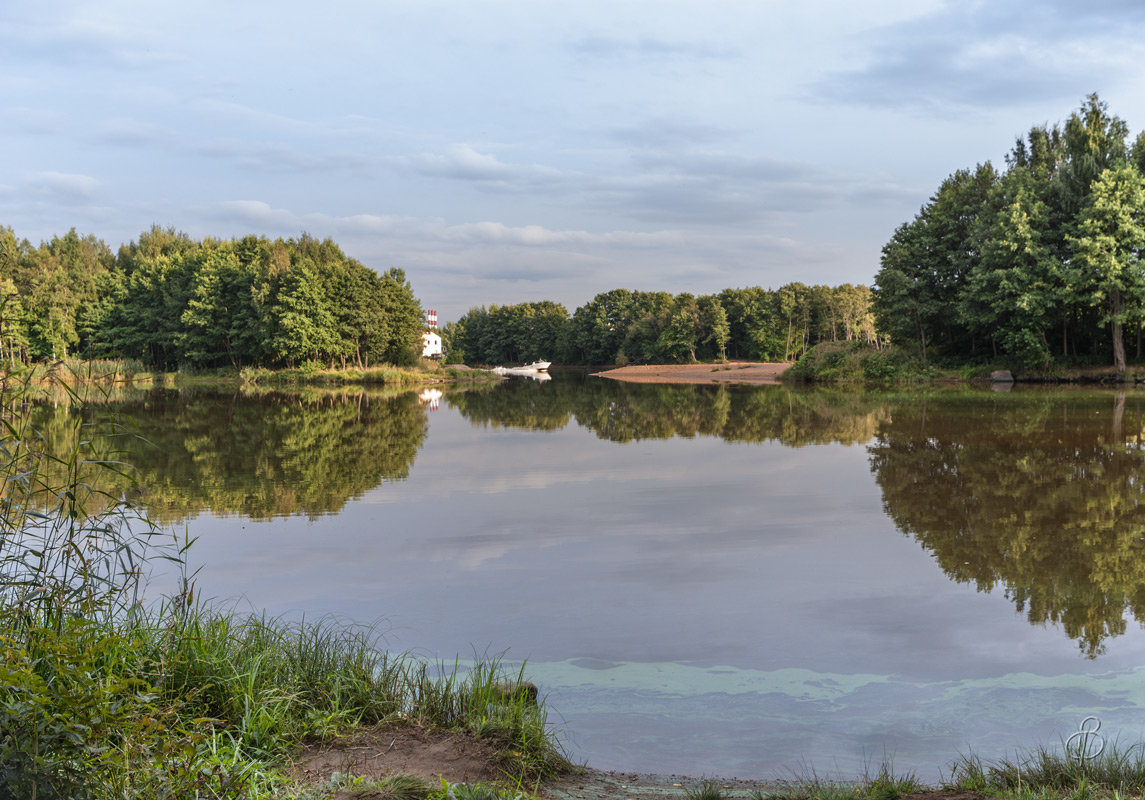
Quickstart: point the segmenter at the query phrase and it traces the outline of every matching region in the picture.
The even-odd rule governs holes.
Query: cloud
[[[95,178],[85,175],[49,171],[36,173],[28,176],[24,183],[24,188],[30,195],[39,199],[68,206],[81,205],[89,202],[94,199],[100,184]]]
[[[117,146],[134,147],[142,145],[176,141],[178,137],[174,131],[163,126],[126,117],[113,117],[97,126],[95,134],[96,141]]]
[[[660,152],[636,153],[632,159],[634,176],[601,182],[593,188],[598,202],[612,213],[626,213],[636,219],[647,222],[717,226],[776,220],[777,214],[806,213],[821,209],[830,204],[839,191],[838,180],[804,164],[723,152]]]
[[[41,7],[36,7],[36,13],[29,19],[8,19],[0,29],[0,47],[9,55],[49,62],[53,65],[81,65],[135,70],[152,68],[157,64],[181,60],[172,53],[154,47],[160,37],[150,31],[132,31],[122,26],[115,26],[78,18],[62,19]]]
[[[67,117],[61,112],[41,108],[19,107],[9,107],[4,109],[0,116],[4,123],[4,127],[15,132],[37,136],[45,134],[55,134],[65,129]]]
[[[289,145],[280,143],[249,142],[233,138],[216,138],[192,146],[193,152],[207,157],[231,160],[241,168],[272,171],[282,170],[302,172],[321,172],[335,170],[359,170],[372,164],[370,156],[352,152],[315,154],[303,151]]]
[[[559,170],[537,165],[515,165],[506,163],[489,154],[479,152],[466,144],[453,144],[442,154],[426,154],[406,159],[402,163],[424,176],[466,181],[485,186],[520,189],[541,184],[550,184],[565,177]]]
[[[216,219],[240,222],[253,227],[260,231],[295,232],[301,233],[306,227],[306,219],[284,209],[275,209],[265,202],[256,200],[233,200],[220,202],[205,210],[206,214]]]
[[[732,48],[682,41],[670,41],[653,37],[644,37],[625,39],[602,35],[588,35],[571,43],[570,48],[576,55],[581,56],[610,59],[669,60],[681,59],[697,60],[728,60],[739,56],[738,51]]]
[[[1081,96],[1090,91],[1110,88],[1110,75],[1133,76],[1145,50],[1141,44],[1145,8],[1138,3],[1116,0],[1082,5],[1064,0],[1035,6],[1015,0],[984,4],[952,3],[929,15],[877,29],[858,45],[860,66],[836,71],[811,86],[812,93],[825,101],[881,107],[903,107],[953,115],[967,108],[991,108]]]
[[[684,239],[677,231],[643,232],[621,230],[599,233],[577,230],[555,230],[537,225],[513,226],[491,221],[447,225],[441,220],[399,216],[360,214],[339,217],[322,214],[300,214],[284,209],[277,209],[262,200],[233,200],[215,204],[200,211],[211,218],[234,220],[260,229],[289,234],[310,230],[323,233],[334,232],[405,237],[447,245],[502,245],[532,248],[557,247],[606,247],[653,248],[679,246]]]
[[[578,230],[552,230],[536,225],[515,227],[493,222],[480,222],[453,226],[444,229],[444,240],[477,243],[506,244],[547,247],[564,245],[589,246],[661,247],[681,243],[682,236],[677,232],[669,231],[650,233],[619,231],[596,234]]]
[[[647,224],[729,225],[763,220],[776,213],[805,213],[821,209],[840,193],[839,178],[798,162],[726,152],[650,147],[616,152],[617,159],[595,158],[594,163],[612,163],[607,175],[506,162],[466,145],[454,145],[441,154],[426,154],[403,162],[421,174],[468,183],[477,190],[507,193],[535,193],[543,203],[558,195],[565,206],[577,201],[584,210],[609,217],[624,216]]]
[[[685,122],[664,118],[645,120],[641,123],[616,128],[609,132],[611,138],[628,145],[644,149],[649,148],[661,149],[684,146],[710,145],[729,136],[729,131],[719,127],[707,124]]]

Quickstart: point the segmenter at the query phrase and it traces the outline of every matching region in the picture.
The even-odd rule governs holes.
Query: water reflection
[[[1126,615],[1145,623],[1145,397],[1119,392],[972,391],[898,396],[795,390],[785,387],[645,386],[598,381],[585,384],[558,381],[540,391],[523,383],[448,398],[474,424],[554,431],[573,422],[613,442],[704,436],[749,442],[777,441],[792,448],[810,444],[869,442],[870,466],[882,494],[884,509],[900,530],[930,550],[948,577],[987,592],[1000,588],[1032,625],[1058,624],[1090,659],[1102,653],[1107,639],[1126,632]]]
[[[541,387],[519,380],[482,390],[447,395],[448,402],[475,424],[484,426],[556,431],[574,422],[604,439],[619,443],[676,437],[715,436],[731,441],[753,442],[776,441],[792,447],[829,443],[853,444],[868,442],[887,413],[886,398],[850,393],[790,389],[776,386],[761,387],[627,384],[591,378],[586,382],[556,380]]]
[[[40,405],[31,410],[51,452],[70,453],[91,423],[105,426],[112,411],[122,422],[114,440],[115,458],[134,466],[141,498],[158,522],[177,522],[207,511],[222,515],[237,514],[256,519],[297,514],[314,516],[339,512],[349,500],[384,482],[407,478],[427,431],[427,410],[415,393],[390,394],[325,392],[289,393],[260,391],[230,393],[160,390],[139,393],[115,403],[86,404],[81,412],[67,404]],[[112,470],[98,473],[99,490],[116,496],[128,483]],[[70,423],[75,413],[81,413],[88,423],[82,428]]]
[[[1089,658],[1102,653],[1106,639],[1126,632],[1126,613],[1145,623],[1145,452],[1141,444],[1145,424],[1145,397],[1116,394],[969,396],[954,402],[922,401],[897,405],[869,448],[872,471],[882,491],[885,510],[899,528],[932,552],[948,577],[987,592],[999,586],[1033,625],[1057,622]]]
[[[1102,653],[1109,638],[1125,633],[1127,616],[1145,623],[1145,396],[1123,392],[970,391],[923,395],[852,394],[783,387],[665,386],[559,379],[547,382],[509,381],[489,388],[392,394],[356,392],[243,392],[228,394],[160,390],[113,398],[112,406],[135,426],[138,437],[117,437],[118,459],[136,465],[144,499],[158,521],[179,521],[207,512],[253,518],[340,513],[349,501],[386,482],[407,479],[428,434],[430,413],[454,409],[474,427],[549,432],[580,427],[613,444],[703,436],[748,443],[776,442],[791,448],[823,444],[865,445],[886,516],[933,555],[947,577],[986,592],[999,588],[1032,625],[1057,624],[1091,658]],[[28,409],[52,450],[70,454],[91,429],[75,426],[70,406],[57,402]],[[460,472],[482,474],[480,459],[496,458],[484,443]],[[539,462],[526,449],[520,469],[535,482]],[[99,487],[114,494],[127,484],[109,472]],[[91,422],[106,418],[105,405],[88,405],[82,413]],[[556,473],[574,469],[566,453],[544,468]],[[599,479],[601,467],[594,467],[582,480]],[[828,485],[807,491],[832,492]]]

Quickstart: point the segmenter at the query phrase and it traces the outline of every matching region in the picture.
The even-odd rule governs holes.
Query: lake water
[[[1129,743],[1145,738],[1145,557],[1145,393],[1016,389],[855,395],[783,387],[632,386],[576,374],[543,384],[516,379],[485,390],[448,389],[443,397],[349,393],[147,393],[119,404],[151,443],[134,452],[155,516],[199,538],[191,551],[200,593],[273,614],[340,617],[381,626],[388,648],[446,660],[486,653],[520,661],[545,695],[573,759],[604,769],[769,778],[805,771],[853,776],[885,760],[927,779],[937,778],[960,752],[996,757],[1062,741],[1094,714],[1106,739]]]

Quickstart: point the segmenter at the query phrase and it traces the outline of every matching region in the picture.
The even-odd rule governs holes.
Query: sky
[[[577,0],[330,0],[326,2],[202,0],[5,0],[0,12],[0,222],[35,244],[74,228],[118,248],[157,224],[200,237],[331,237],[350,255],[373,269],[403,268],[423,306],[452,321],[474,306],[552,300],[574,309],[612,288],[708,294],[732,287],[874,282],[882,246],[953,171],[987,161],[1003,166],[1006,152],[1031,126],[1062,121],[1095,91],[1136,135],[1145,125],[1145,5],[1138,0],[871,0]]]

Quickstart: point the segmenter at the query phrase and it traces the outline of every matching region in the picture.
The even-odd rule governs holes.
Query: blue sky
[[[405,269],[422,304],[453,320],[474,305],[553,299],[573,310],[599,292],[618,287],[700,293],[750,285],[872,283],[882,245],[952,171],[988,160],[1000,165],[1014,138],[1035,124],[1064,120],[1094,90],[1138,133],[1145,123],[1145,5],[1135,0],[946,2],[822,0],[736,2],[484,0],[388,0],[320,3],[133,0],[6,0],[0,11],[0,220],[34,243],[74,227],[118,247],[156,223],[202,236],[330,236],[369,267]]]

